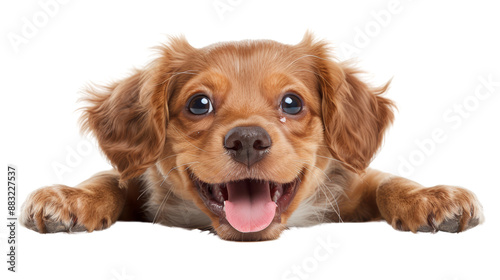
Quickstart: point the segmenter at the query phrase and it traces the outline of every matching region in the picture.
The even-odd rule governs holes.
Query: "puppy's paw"
[[[386,199],[378,199],[382,202],[381,212],[389,223],[396,229],[405,231],[420,232],[433,232],[442,231],[455,233],[464,231],[476,226],[484,221],[483,210],[481,205],[476,196],[470,191],[462,188],[449,186],[436,186],[431,188],[403,189],[399,190],[387,195]]]
[[[114,222],[111,215],[109,207],[107,207],[105,199],[97,197],[86,190],[82,189],[73,188],[61,185],[57,185],[39,189],[30,194],[26,201],[23,205],[21,211],[20,220],[21,224],[30,229],[42,233],[92,231],[106,229]]]

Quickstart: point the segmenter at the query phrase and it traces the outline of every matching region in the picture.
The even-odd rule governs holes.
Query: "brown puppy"
[[[89,231],[104,229],[118,220],[134,220],[154,222],[170,226],[214,230],[221,238],[229,240],[267,240],[277,238],[284,229],[291,226],[307,226],[325,222],[385,220],[398,230],[460,232],[475,226],[483,221],[482,207],[473,193],[463,188],[444,186],[425,188],[412,181],[367,168],[393,118],[391,101],[381,96],[389,84],[374,89],[358,79],[356,69],[331,57],[326,43],[315,40],[308,33],[298,45],[287,45],[271,41],[248,41],[216,44],[199,49],[191,47],[184,38],[175,38],[159,49],[161,55],[148,66],[111,86],[88,90],[87,106],[82,117],[83,130],[92,132],[115,169],[98,174],[74,188],[60,185],[39,189],[31,194],[23,206],[21,221],[25,226],[38,232]]]

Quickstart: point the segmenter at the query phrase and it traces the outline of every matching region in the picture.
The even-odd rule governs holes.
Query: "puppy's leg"
[[[442,185],[426,188],[413,181],[374,170],[368,169],[366,174],[356,179],[348,192],[350,199],[345,202],[346,220],[369,220],[384,219],[395,228],[399,230],[410,231],[434,232],[438,231],[459,232],[469,229],[483,222],[484,218],[481,205],[475,195],[470,191],[463,188]]]
[[[127,199],[127,187],[119,184],[119,174],[115,171],[100,172],[87,180],[81,183],[74,188],[62,185],[58,185],[42,188],[31,193],[22,207],[20,221],[26,227],[41,233],[62,232],[92,231],[107,228],[117,220],[124,209],[124,206]]]

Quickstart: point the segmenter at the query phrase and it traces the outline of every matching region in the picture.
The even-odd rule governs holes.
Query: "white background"
[[[393,77],[392,86],[387,95],[397,103],[396,121],[387,134],[384,146],[371,166],[385,171],[406,176],[427,186],[447,184],[464,186],[474,191],[484,206],[486,223],[470,231],[459,234],[415,234],[395,231],[384,222],[356,224],[332,224],[286,231],[278,241],[254,243],[227,242],[207,233],[139,223],[117,223],[108,230],[87,234],[61,234],[41,235],[23,228],[18,229],[18,274],[8,273],[6,263],[2,261],[0,278],[9,279],[233,279],[499,279],[500,186],[498,181],[500,150],[500,74],[499,7],[492,1],[400,1],[300,1],[102,1],[72,1],[45,9],[40,5],[50,0],[34,1],[3,1],[0,7],[1,146],[2,185],[6,186],[6,166],[9,162],[19,168],[18,206],[36,188],[57,183],[73,185],[110,166],[101,153],[79,134],[77,103],[81,91],[88,82],[106,83],[126,76],[133,67],[140,67],[153,58],[151,47],[165,41],[167,35],[185,34],[192,45],[198,48],[219,41],[247,39],[269,39],[292,44],[299,42],[307,29],[336,46],[339,59],[355,58],[371,83],[380,84]],[[7,257],[7,239],[6,214],[1,214],[0,243],[1,260]],[[1,213],[6,213],[6,187],[0,192]],[[481,77],[497,82],[488,92],[481,83]],[[442,132],[444,140],[429,142],[436,128]],[[58,175],[53,166],[65,166],[65,173]],[[477,88],[482,95],[480,100],[474,95]],[[401,166],[406,160],[413,170]],[[465,108],[461,116],[456,110],[461,106]],[[214,4],[226,9],[218,12]],[[416,142],[427,143],[420,149]]]

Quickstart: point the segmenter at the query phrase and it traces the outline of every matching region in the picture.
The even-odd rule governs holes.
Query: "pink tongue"
[[[270,193],[270,188],[268,183],[246,180],[227,184],[228,195],[228,199],[225,203],[225,212],[227,221],[237,230],[241,232],[254,232],[263,230],[271,223],[274,218],[276,209],[276,204],[271,200]]]

